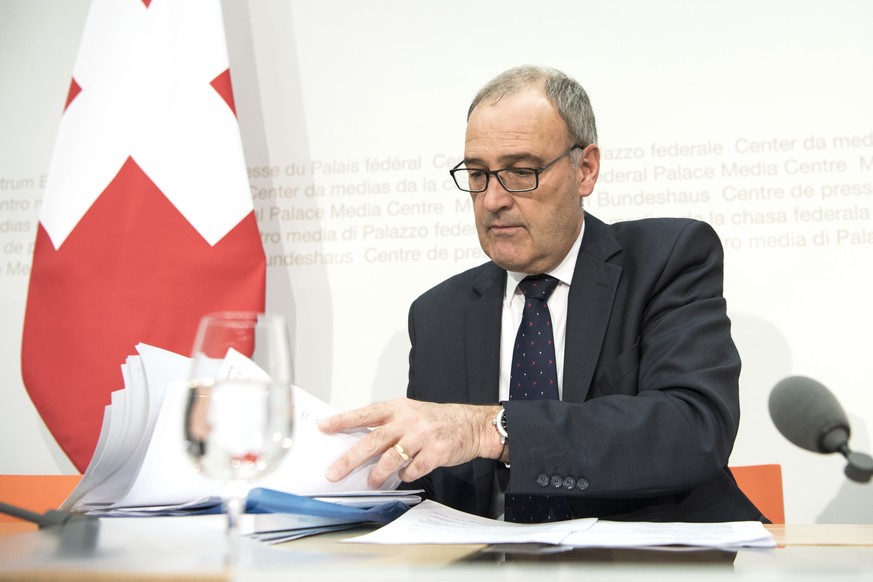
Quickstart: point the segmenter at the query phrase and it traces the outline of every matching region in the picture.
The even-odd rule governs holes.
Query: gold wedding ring
[[[393,447],[396,452],[402,459],[404,463],[410,461],[410,455],[406,453],[403,447],[398,443]]]

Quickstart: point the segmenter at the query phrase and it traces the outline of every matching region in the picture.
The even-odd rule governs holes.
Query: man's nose
[[[504,187],[500,182],[496,175],[491,175],[485,191],[480,194],[483,198],[483,205],[486,210],[493,212],[511,206],[514,202],[514,198]]]

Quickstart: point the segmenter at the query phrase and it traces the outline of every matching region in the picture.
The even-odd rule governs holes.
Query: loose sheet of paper
[[[343,541],[359,543],[394,544],[457,544],[534,543],[558,544],[570,534],[576,531],[583,531],[594,525],[596,519],[585,519],[539,524],[521,524],[505,522],[472,515],[448,507],[427,499],[392,522],[371,533]]]
[[[598,521],[592,518],[540,524],[515,524],[475,516],[449,508],[428,499],[391,523],[369,534],[345,540],[346,542],[384,544],[443,544],[464,543],[487,544],[510,543],[539,543],[581,547],[635,547],[673,545],[716,547],[775,547],[775,540],[760,522],[700,523],[666,523]]]
[[[721,548],[746,547],[775,547],[775,540],[760,522],[688,523],[618,522],[599,520],[593,527],[586,531],[573,532],[563,540],[561,544],[577,547],[605,547],[618,548],[674,545]]]

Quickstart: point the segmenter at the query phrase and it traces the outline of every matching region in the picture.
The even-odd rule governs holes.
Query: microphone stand
[[[12,516],[29,522],[36,523],[40,529],[49,527],[60,526],[70,523],[82,521],[97,521],[94,516],[83,515],[67,512],[54,510],[41,514],[1,502],[0,503],[0,513]]]
[[[861,483],[868,483],[873,477],[873,458],[869,454],[858,452],[854,452],[850,450],[847,443],[843,443],[838,449],[848,462],[844,470],[845,475],[852,480]]]
[[[58,551],[62,554],[76,556],[90,555],[96,549],[99,532],[99,519],[94,516],[54,510],[41,514],[8,504],[0,502],[0,512],[30,522],[38,524],[39,528],[60,536]]]

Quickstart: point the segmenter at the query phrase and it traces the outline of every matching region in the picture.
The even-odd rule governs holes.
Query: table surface
[[[203,521],[198,518],[175,519],[101,520],[96,543],[86,544],[87,532],[49,532],[21,522],[0,523],[0,580],[152,580],[286,580],[292,575],[304,580],[391,580],[442,581],[535,580],[545,575],[549,581],[577,579],[583,570],[587,580],[639,580],[644,571],[647,581],[717,580],[722,578],[734,580],[873,580],[873,525],[767,525],[777,542],[778,548],[729,551],[695,548],[565,549],[538,545],[395,545],[347,544],[341,540],[369,531],[365,528],[310,537],[273,546],[246,540],[238,562],[231,568],[225,564],[222,520]]]

